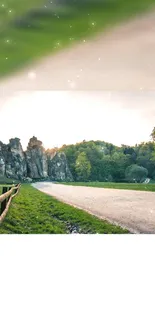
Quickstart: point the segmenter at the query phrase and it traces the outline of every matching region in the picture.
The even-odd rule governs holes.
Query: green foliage
[[[125,175],[126,173],[126,179],[130,182],[137,182],[139,183],[144,181],[148,175],[148,170],[145,168],[141,166],[134,165],[130,165],[132,166],[127,167],[126,171]]]
[[[86,153],[82,152],[78,155],[78,156],[76,160],[75,168],[77,177],[77,180],[82,180],[87,181],[89,178],[91,171],[91,166],[90,162],[87,157]]]
[[[117,151],[111,156],[110,161],[111,159],[111,173],[113,177],[114,181],[119,181],[124,180],[125,171],[130,162],[130,157],[121,152]]]
[[[0,175],[0,184],[11,184],[19,182],[18,181],[10,178],[8,178],[5,176]]]
[[[107,181],[122,182],[126,182],[126,170],[129,166],[134,165],[140,166],[145,168],[148,172],[148,177],[151,179],[155,179],[155,142],[142,143],[133,147],[123,145],[120,147],[115,146],[112,144],[107,143],[103,141],[84,141],[74,145],[64,146],[59,150],[63,150],[66,154],[69,165],[74,178],[74,180],[88,181],[98,181],[103,182]],[[76,164],[77,159],[81,153],[85,153],[87,160],[87,164],[90,163],[91,167],[89,174],[88,172],[87,178],[82,178],[82,173],[80,179],[78,176],[78,167]],[[128,180],[131,181],[131,179]]]
[[[121,228],[121,227],[110,224],[106,221],[101,220],[91,215],[86,212],[68,205],[60,202],[52,197],[41,192],[29,185],[22,185],[21,189],[18,195],[13,199],[9,212],[4,220],[0,225],[0,234],[64,234],[68,233],[67,224],[68,223],[72,226],[76,226],[80,228],[80,233],[94,233],[109,234],[128,233],[128,231]]]
[[[149,143],[144,143],[140,144],[136,149],[135,147],[136,156],[137,154],[136,163],[137,165],[145,167],[148,171],[149,174],[148,174],[150,178],[153,178],[153,174],[155,170],[155,158],[154,160],[155,154],[155,144],[152,142],[147,142]]]
[[[152,139],[155,143],[155,126],[152,131],[151,136]]]
[[[155,170],[152,175],[152,179],[155,180]]]

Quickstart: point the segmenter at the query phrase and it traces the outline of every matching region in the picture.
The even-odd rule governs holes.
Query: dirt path
[[[24,90],[24,91],[43,90],[69,90],[73,89],[82,90],[110,90],[119,91],[124,90],[128,91],[144,89],[147,90],[155,90],[155,11],[141,16],[133,20],[111,29],[104,33],[97,36],[91,40],[77,44],[54,55],[47,57],[18,73],[8,78],[0,80],[0,93],[9,94],[10,92]]]
[[[113,223],[118,224],[126,228],[135,233],[155,234],[155,193],[151,192],[134,191],[124,190],[105,189],[101,188],[68,186],[45,182],[41,183],[36,183],[32,185],[37,188],[43,192],[51,195],[62,201],[87,211],[94,215],[95,215],[102,219],[106,219]]]

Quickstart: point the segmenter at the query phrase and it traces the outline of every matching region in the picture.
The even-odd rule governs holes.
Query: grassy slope
[[[0,174],[0,187],[4,184],[18,183],[18,181],[13,179],[10,179],[5,176],[1,176]]]
[[[22,14],[29,9],[37,6],[43,3],[43,0],[28,0],[24,1],[18,0],[3,0],[2,2],[1,0],[0,13],[0,21],[4,23],[2,24],[5,24],[10,21],[11,21],[12,18],[17,17],[17,16]],[[8,11],[12,10],[11,11],[11,12]]]
[[[88,214],[88,213],[70,206],[66,204],[62,203],[51,197],[35,189],[29,185],[23,185],[18,195],[13,200],[8,214],[2,224],[0,224],[0,234],[63,234],[68,233],[66,226],[67,221],[71,226],[75,225],[81,229],[79,233],[89,233],[114,234],[128,233],[128,231],[121,228],[117,226],[109,224],[108,222],[100,220],[97,218]]]
[[[108,2],[103,1],[99,4],[95,3],[87,5],[79,4],[77,9],[72,3],[74,13],[67,17],[62,15],[59,19],[50,15],[40,17],[37,19],[31,21],[36,24],[37,28],[16,28],[9,24],[13,17],[17,17],[22,13],[33,7],[40,6],[40,3],[45,4],[46,1],[40,0],[29,0],[25,1],[17,0],[7,0],[6,3],[11,3],[8,7],[12,9],[12,13],[6,15],[3,7],[0,10],[1,28],[0,33],[0,77],[22,66],[26,63],[42,56],[52,51],[56,51],[67,45],[71,45],[74,41],[85,38],[109,26],[138,13],[147,10],[150,5],[155,5],[154,0],[129,0],[131,1],[118,0],[106,1]],[[93,27],[92,22],[96,22]],[[70,40],[70,38],[74,38],[76,40]],[[57,44],[58,41],[60,45]]]
[[[62,183],[66,185],[81,186],[95,187],[102,188],[122,189],[129,190],[149,191],[155,192],[155,184],[137,184],[121,183],[117,183],[99,182],[73,182],[68,183]]]

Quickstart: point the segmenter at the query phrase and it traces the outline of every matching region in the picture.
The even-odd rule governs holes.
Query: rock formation
[[[72,176],[70,171],[68,165],[65,153],[61,152],[57,152],[59,153],[55,153],[54,157],[52,153],[52,155],[48,154],[48,174],[50,179],[53,180],[64,181],[68,181],[72,180]]]
[[[10,139],[6,156],[6,166],[5,171],[6,177],[13,178],[17,179],[22,180],[23,177],[26,177],[27,171],[26,161],[25,157],[20,141],[20,139],[16,138],[14,139]]]
[[[35,179],[43,179],[59,181],[72,181],[73,178],[69,169],[65,153],[51,150],[45,151],[41,142],[36,137],[32,137],[29,141],[26,152],[24,152],[21,145],[19,138],[10,139],[9,144],[6,145],[0,142],[0,177],[5,176],[8,178],[15,179],[21,181],[29,181]]]
[[[35,137],[31,138],[28,144],[27,151],[25,152],[27,164],[27,176],[33,179],[43,178],[47,178],[48,176],[47,155],[46,157],[46,155],[45,150],[42,145],[42,142],[40,141]]]
[[[5,146],[0,140],[0,175],[3,176],[5,175],[5,160],[4,156]]]
[[[24,153],[22,147],[18,138],[14,138],[16,139],[10,139],[9,143],[8,145],[0,144],[0,175],[7,176],[5,177],[21,180],[26,176],[27,172],[26,162]]]

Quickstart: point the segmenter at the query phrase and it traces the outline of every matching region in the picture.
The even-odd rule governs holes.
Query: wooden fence
[[[0,195],[0,222],[2,222],[6,215],[8,211],[12,200],[18,193],[20,189],[21,184],[17,184],[17,185],[10,187],[10,185],[3,186],[2,189],[2,195]]]

